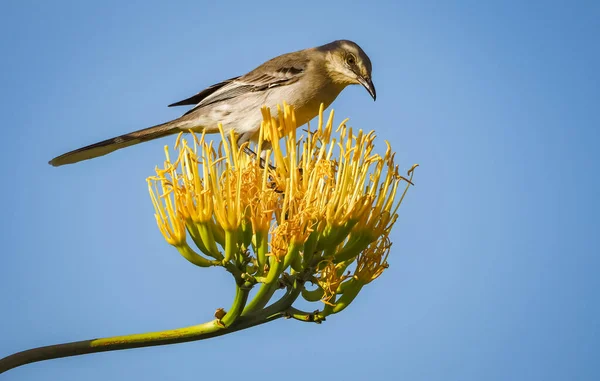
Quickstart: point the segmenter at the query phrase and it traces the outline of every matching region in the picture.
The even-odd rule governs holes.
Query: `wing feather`
[[[240,77],[234,77],[208,87],[200,92],[191,97],[185,99],[175,103],[168,105],[168,107],[180,106],[187,105],[196,105],[204,99],[228,84],[233,81]]]
[[[194,104],[193,102],[197,101],[196,106],[189,110],[183,115],[186,115],[203,107],[235,98],[241,95],[251,92],[260,92],[278,86],[286,86],[296,82],[305,74],[309,61],[304,55],[295,52],[283,55],[270,60],[243,76],[237,77],[231,79],[212,86],[192,97],[172,105]]]

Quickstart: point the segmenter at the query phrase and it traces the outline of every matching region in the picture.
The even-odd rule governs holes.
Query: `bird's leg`
[[[265,169],[266,161],[264,157],[261,157],[267,152],[263,150],[260,159],[257,154],[257,153],[250,149],[247,144],[244,148],[244,152],[251,157],[256,158],[254,159],[259,159],[259,164],[262,169]],[[271,183],[270,187],[278,193],[283,193],[283,191],[278,188],[276,183],[271,175],[269,176]],[[249,140],[247,135],[242,135],[237,143],[240,145]],[[276,168],[274,165],[268,164],[268,168],[274,172],[276,172]],[[268,147],[271,145],[267,142],[265,142]]]
[[[244,148],[244,152],[248,155],[256,159],[260,160],[259,164],[262,169],[266,168],[265,167],[266,163],[264,156],[259,158],[256,152],[255,152],[246,145]],[[271,183],[271,188],[275,190],[278,193],[283,193],[284,191],[278,188],[278,187],[272,176],[269,176]],[[271,146],[270,142],[266,141],[263,144],[263,148],[267,147],[270,148]],[[268,164],[269,169],[275,172],[276,168],[274,165]],[[302,168],[297,168],[301,177],[303,173]],[[263,155],[267,152],[263,149],[262,153]]]
[[[240,146],[247,142],[249,143],[252,137],[256,132],[246,132],[239,135],[237,143],[239,147]],[[264,169],[266,161],[263,157],[258,158],[258,156],[253,150],[249,148],[249,144],[244,147],[244,152],[248,155],[256,159],[260,159],[260,167]],[[269,142],[263,142],[263,148],[270,148]],[[277,169],[273,165],[269,165],[269,169],[273,170]],[[265,153],[263,149],[263,154]]]
[[[258,155],[251,149],[247,146],[244,147],[244,152],[248,155],[255,158],[256,159],[260,159],[259,164],[262,169],[266,168],[265,167],[266,162],[264,157],[262,157],[258,158]],[[276,182],[270,174],[269,177],[271,183],[270,187],[276,192],[279,193],[283,193],[284,191],[278,188]],[[268,164],[268,168],[274,172],[276,172],[276,168],[274,165]],[[264,155],[265,151],[263,151]]]
[[[250,156],[256,158],[258,158],[258,155],[252,150],[247,146],[245,147],[244,148],[244,152]],[[260,167],[264,169],[265,167],[265,163],[266,163],[264,158],[260,157]],[[276,170],[276,167],[270,164],[269,165],[269,169],[274,170]]]

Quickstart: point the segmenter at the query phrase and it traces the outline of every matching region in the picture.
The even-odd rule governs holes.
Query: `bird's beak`
[[[376,99],[376,91],[373,83],[371,79],[360,76],[358,76],[358,80],[369,93],[372,97],[375,102]]]

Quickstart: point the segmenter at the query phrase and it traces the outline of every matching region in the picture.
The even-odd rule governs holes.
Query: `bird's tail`
[[[65,153],[48,162],[53,166],[60,166],[94,158],[102,156],[123,148],[151,140],[180,132],[178,121],[173,121],[147,128],[109,139]]]

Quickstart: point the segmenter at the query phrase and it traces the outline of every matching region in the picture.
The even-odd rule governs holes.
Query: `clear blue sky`
[[[377,130],[380,144],[389,139],[403,168],[421,163],[393,234],[394,247],[389,270],[343,313],[319,326],[284,320],[217,339],[171,346],[105,353],[32,364],[0,376],[1,380],[190,380],[229,379],[302,380],[326,377],[349,380],[600,380],[600,285],[598,145],[600,134],[600,9],[597,1],[558,1],[364,2],[336,1],[302,2],[31,1],[3,1],[0,16],[0,101],[3,137],[3,219],[0,270],[0,356],[31,347],[69,341],[179,327],[209,320],[216,307],[228,307],[232,297],[230,278],[218,269],[200,270],[184,261],[163,239],[155,225],[145,179],[162,160],[163,139],[73,166],[51,168],[46,161],[64,151],[174,118],[184,110],[165,107],[212,84],[250,70],[272,56],[342,38],[357,41],[372,58],[378,97],[375,103],[361,87],[347,88],[334,104],[338,120],[349,116],[353,127]]]

